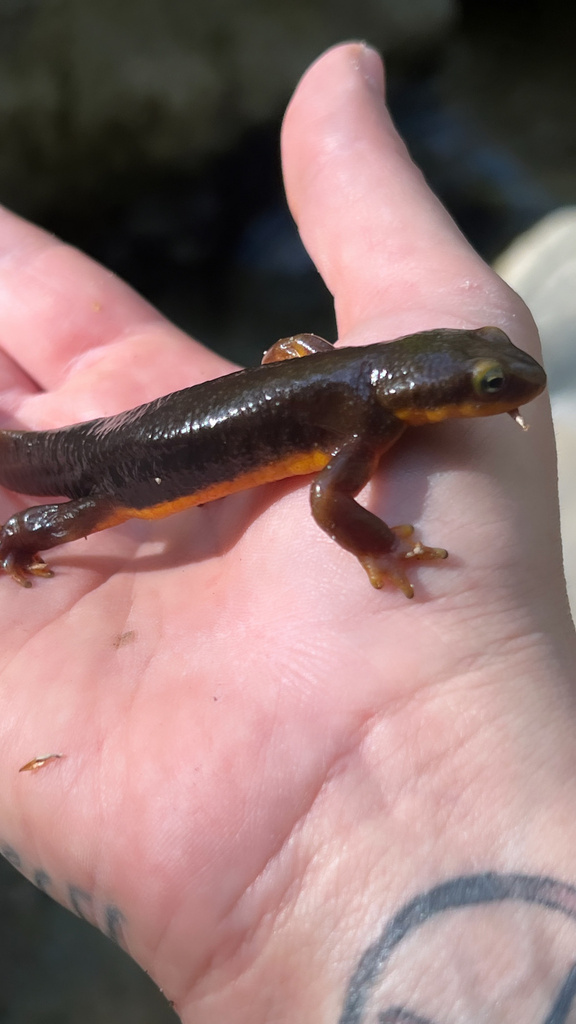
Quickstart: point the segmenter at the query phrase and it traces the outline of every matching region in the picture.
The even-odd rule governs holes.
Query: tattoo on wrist
[[[116,944],[122,948],[127,949],[123,931],[125,919],[118,907],[113,904],[97,903],[90,892],[76,885],[57,886],[47,872],[39,868],[34,868],[27,864],[16,850],[8,844],[0,844],[0,852],[9,863],[36,885],[39,889],[59,902],[79,917],[96,926]]]
[[[489,872],[450,879],[411,899],[387,922],[379,938],[365,950],[350,980],[339,1024],[430,1024],[477,1019],[495,1021],[519,1020],[512,1010],[521,1006],[525,1019],[551,1024],[567,1022],[576,998],[576,887],[548,877]],[[545,1005],[542,1001],[544,985],[550,993]]]

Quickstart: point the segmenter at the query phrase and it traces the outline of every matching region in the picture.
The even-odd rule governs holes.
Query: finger
[[[6,210],[1,209],[0,217],[0,343],[7,356],[42,389],[61,388],[85,372],[93,380],[101,362],[120,375],[130,370],[145,392],[151,388],[155,394],[187,366],[194,367],[199,379],[222,372],[227,364],[169,324],[154,308],[111,273],[79,252]]]
[[[283,131],[283,158],[288,199],[306,246],[335,299],[340,335],[385,316],[396,333],[436,326],[479,326],[491,322],[510,327],[522,307],[517,298],[477,256],[427,186],[396,131],[384,104],[382,67],[378,55],[361,44],[345,44],[326,53],[304,76],[287,111]]]

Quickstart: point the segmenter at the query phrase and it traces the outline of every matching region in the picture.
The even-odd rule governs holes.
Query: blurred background
[[[273,340],[302,330],[336,338],[330,297],[300,243],[283,198],[278,149],[281,115],[301,74],[323,49],[346,38],[365,39],[385,53],[388,67],[388,95],[395,120],[430,183],[473,244],[528,301],[541,327],[557,427],[566,562],[571,593],[576,596],[576,485],[569,467],[576,462],[576,365],[573,345],[576,319],[576,7],[561,0],[290,0],[289,4],[243,0],[79,0],[0,0],[0,201],[76,245],[126,279],[178,325],[239,363],[256,363]],[[38,892],[7,863],[0,861],[0,1024],[163,1024],[177,1019],[147,977],[107,939]]]

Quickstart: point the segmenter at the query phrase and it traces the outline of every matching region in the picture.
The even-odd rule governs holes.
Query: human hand
[[[564,591],[558,538],[553,443],[546,403],[542,399],[526,410],[532,431],[525,437],[508,418],[439,425],[393,450],[365,499],[391,522],[417,517],[422,540],[450,548],[449,562],[417,568],[417,598],[409,605],[396,590],[373,591],[355,560],[321,533],[310,518],[305,480],[270,486],[155,524],[133,523],[53,552],[55,578],[24,591],[2,578],[1,830],[6,854],[55,897],[108,932],[151,974],[187,1022],[374,1021],[374,977],[353,975],[362,955],[401,906],[419,893],[463,876],[553,875],[570,881],[574,874],[572,815],[576,769],[571,736],[573,637]],[[520,302],[468,247],[410,162],[382,106],[375,55],[356,44],[328,52],[305,76],[286,115],[283,163],[289,200],[305,243],[335,298],[341,342],[366,343],[429,328],[499,325],[528,351],[537,345],[532,319]],[[187,339],[108,273],[6,212],[2,216],[0,408],[27,428],[45,428],[115,412],[228,370],[226,362]],[[406,989],[419,1000],[405,1011],[440,1020],[466,1019],[462,991],[492,1011],[495,970],[473,924],[470,959],[463,956],[471,929],[437,939],[448,964],[439,985],[428,971],[427,946],[415,947],[418,959],[395,973],[398,992],[379,980],[378,1007],[408,1005]],[[563,972],[562,943],[552,923],[537,932],[544,951],[558,953],[540,979],[544,993]],[[533,994],[537,941],[523,963],[514,961],[518,1006]],[[35,773],[17,773],[32,756],[53,751],[65,756]],[[3,519],[16,507],[10,495],[4,499]]]

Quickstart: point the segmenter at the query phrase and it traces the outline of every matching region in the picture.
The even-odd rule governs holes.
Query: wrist
[[[373,718],[360,739],[333,768],[310,808],[265,872],[238,903],[228,923],[235,937],[211,971],[180,1008],[184,1022],[245,1021],[378,1021],[449,1020],[458,1001],[491,1008],[490,999],[516,985],[514,999],[535,999],[534,972],[552,943],[554,954],[549,972],[541,972],[541,999],[548,1007],[562,987],[569,966],[564,942],[576,939],[571,917],[576,897],[566,885],[573,880],[571,818],[576,766],[566,722],[568,691],[559,675],[553,681],[544,670],[550,652],[532,653],[523,678],[519,675],[523,652],[478,687],[473,676],[410,699],[403,707]],[[548,712],[544,721],[538,711],[545,686]],[[527,928],[531,935],[528,951],[521,941]],[[504,965],[506,944],[514,953]],[[472,1010],[457,1019],[475,1019]]]

